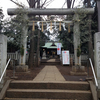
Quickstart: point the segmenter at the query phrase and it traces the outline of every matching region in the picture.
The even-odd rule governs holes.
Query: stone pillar
[[[100,32],[100,1],[98,0],[97,3],[98,16],[98,32]]]
[[[7,37],[5,35],[1,34],[0,35],[0,78],[2,74],[2,72],[3,72],[6,65],[7,57]],[[3,87],[4,79],[4,77],[0,84],[0,89]]]
[[[28,23],[24,23],[23,25],[23,29],[21,35],[21,47],[22,45],[24,49],[24,53],[23,58],[20,53],[20,63],[17,67],[16,65],[16,71],[19,72],[24,72],[28,71],[28,65],[26,65],[26,56],[27,42],[27,36],[28,26],[26,24]],[[24,18],[27,22],[28,16],[27,15],[24,15]]]
[[[77,14],[75,14],[73,19],[74,21],[74,25],[73,29],[74,33],[74,55],[75,65],[79,64],[78,63],[77,50],[77,48],[80,44],[80,35],[79,22],[79,15]],[[79,58],[79,63],[81,66],[81,55]]]
[[[85,71],[85,67],[83,66],[81,66],[81,54],[78,58],[77,55],[77,50],[79,45],[80,47],[80,34],[79,23],[80,19],[79,21],[79,15],[77,14],[75,14],[73,19],[74,23],[74,29],[73,27],[74,31],[73,29],[74,33],[74,54],[75,64],[76,65],[72,66],[72,71],[70,71],[70,74],[73,75],[87,75],[87,73]],[[79,65],[78,66],[78,64],[79,64]]]
[[[23,33],[21,33],[21,38],[22,36],[21,41],[21,43],[24,47],[24,51],[23,60],[22,58],[23,65],[25,65],[26,59],[26,55],[27,43],[27,35],[28,29],[27,25],[23,25]],[[25,17],[26,21],[28,18],[26,14]],[[21,63],[21,54],[20,56],[20,65]]]
[[[98,89],[100,89],[100,32],[96,33],[95,32],[94,39],[94,57],[95,63],[94,61],[95,65],[95,70],[97,78],[98,84],[98,86],[99,84]]]

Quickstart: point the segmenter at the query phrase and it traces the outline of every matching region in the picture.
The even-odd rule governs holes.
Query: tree
[[[88,31],[89,37],[88,46],[89,54],[89,58],[91,58],[93,63],[94,63],[94,57],[93,47],[93,43],[92,39],[93,41],[92,30],[91,32],[92,28],[92,24],[94,24],[90,22],[92,21],[90,21],[88,25],[89,25],[89,33]],[[96,7],[96,0],[84,0],[84,6],[88,8],[95,7]],[[92,19],[92,16],[90,15],[88,16],[89,20],[93,20]],[[93,14],[93,16],[94,16],[94,15]],[[94,27],[94,26],[93,25],[93,27]],[[94,28],[94,30],[95,30],[95,29]]]
[[[75,52],[72,50],[74,50],[73,47],[73,35],[72,26],[71,29],[70,33],[68,32],[68,28],[66,27],[67,30],[64,30],[62,26],[62,28],[60,32],[59,30],[60,35],[59,33],[58,38],[59,38],[61,43],[62,43],[64,49],[66,50],[70,50],[70,54],[71,53]]]
[[[3,13],[2,9],[0,7],[0,35],[2,33],[3,23],[2,19],[3,19],[4,16]]]
[[[31,32],[30,37],[31,37],[30,42],[30,49],[29,52],[30,50],[29,54],[28,65],[31,69],[33,67],[34,57],[34,46],[35,48],[34,43],[34,30],[33,32],[31,28]],[[27,0],[28,3],[30,8],[35,8],[36,2],[36,0]],[[36,16],[33,16],[33,21],[35,17]],[[31,15],[30,18],[31,20]]]
[[[27,27],[27,24],[28,24],[28,20],[24,19],[24,14],[26,14],[26,13],[24,13],[25,12],[18,8],[17,10],[17,15],[11,18],[11,19],[4,22],[3,33],[8,36],[8,42],[9,42],[8,44],[9,44],[9,46],[12,46],[13,45],[14,47],[18,47],[18,48],[16,48],[16,50],[15,49],[12,50],[11,48],[11,51],[10,50],[8,50],[10,52],[12,51],[12,52],[14,52],[20,48],[21,48],[22,45],[23,45],[22,41],[24,37],[23,36],[24,33],[23,33],[23,26]],[[11,43],[12,45],[10,45],[9,43]]]

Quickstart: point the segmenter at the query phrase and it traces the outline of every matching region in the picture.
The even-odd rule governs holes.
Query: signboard
[[[62,63],[65,64],[70,64],[70,60],[69,51],[62,51]]]
[[[57,55],[61,55],[61,43],[57,43]]]

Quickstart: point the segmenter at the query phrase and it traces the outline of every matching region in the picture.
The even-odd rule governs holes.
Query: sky
[[[0,8],[4,9],[3,10],[3,14],[6,16],[8,16],[7,11],[8,8],[16,8],[17,7],[16,4],[15,4],[9,0],[0,0]],[[63,4],[64,4],[65,0],[55,0],[47,7],[50,8],[62,8]],[[27,0],[13,0],[16,1],[21,2],[28,7],[28,5]],[[75,4],[76,6],[79,5],[81,0],[76,0]],[[67,7],[67,5],[66,5],[63,7]]]

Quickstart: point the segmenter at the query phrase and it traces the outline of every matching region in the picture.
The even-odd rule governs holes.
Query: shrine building
[[[57,43],[60,43],[58,42],[54,42],[48,41],[50,42],[45,43],[45,45],[41,47],[44,53],[45,52],[46,53],[46,57],[49,58],[57,58],[58,57],[57,54]],[[62,43],[61,45],[61,49],[63,49]]]

